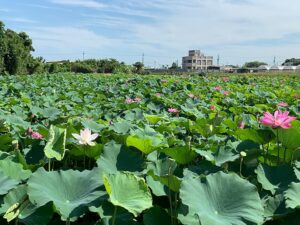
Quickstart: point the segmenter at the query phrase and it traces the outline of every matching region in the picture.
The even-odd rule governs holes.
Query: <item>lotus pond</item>
[[[54,75],[16,76],[0,76],[0,217],[0,224],[45,225],[49,224],[110,225],[241,225],[255,224],[300,225],[300,118],[299,110],[300,92],[300,77],[294,75],[207,77],[192,76],[188,77],[156,76],[112,76],[58,74]]]

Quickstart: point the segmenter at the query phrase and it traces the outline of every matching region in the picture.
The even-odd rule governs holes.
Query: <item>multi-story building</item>
[[[213,65],[213,57],[211,56],[206,56],[198,50],[189,50],[189,55],[182,58],[182,68],[185,70],[207,70],[208,67]]]

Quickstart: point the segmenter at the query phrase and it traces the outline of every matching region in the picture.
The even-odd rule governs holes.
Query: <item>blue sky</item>
[[[146,65],[158,67],[162,65],[168,65],[177,60],[181,63],[181,57],[187,54],[188,49],[201,49],[205,54],[214,56],[215,63],[219,54],[221,64],[241,64],[246,61],[259,60],[272,63],[275,55],[278,63],[289,57],[300,58],[300,2],[296,0],[178,0],[89,0],[0,0],[0,20],[4,21],[7,28],[27,32],[33,40],[35,51],[34,55],[43,57],[47,60],[76,59],[81,59],[85,51],[85,58],[114,58],[130,63],[141,60],[143,52]]]

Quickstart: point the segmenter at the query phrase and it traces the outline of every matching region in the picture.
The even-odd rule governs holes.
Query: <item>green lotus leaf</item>
[[[190,212],[188,206],[181,204],[178,209],[177,212],[177,217],[180,222],[185,225],[200,225],[199,218],[196,214]]]
[[[149,123],[152,124],[156,124],[161,121],[166,119],[166,118],[156,115],[150,115],[144,114],[144,116]]]
[[[195,151],[187,146],[183,146],[181,147],[174,147],[161,150],[161,152],[162,152],[174,159],[179,164],[183,164],[183,165],[187,164],[191,162],[195,159],[197,155]]]
[[[134,131],[133,135],[127,137],[126,142],[127,146],[132,146],[138,149],[143,152],[143,153],[148,154],[152,152],[161,147],[168,147],[167,141],[165,140],[163,135],[159,133],[158,133],[153,129],[147,126],[143,129],[139,128],[139,129]]]
[[[6,123],[10,124],[16,131],[26,130],[30,125],[30,123],[24,120],[20,117],[15,115],[5,115],[3,119],[7,122]]]
[[[98,207],[90,207],[90,211],[93,212],[98,213],[101,219],[101,225],[111,225],[112,223],[112,219],[114,214],[115,208],[115,206],[111,203],[107,201],[106,201],[103,203]],[[118,207],[116,211],[116,214],[115,225],[135,225],[138,223],[134,222],[134,216],[125,209],[120,207]]]
[[[300,147],[300,137],[299,139],[300,133],[300,121],[296,120],[291,122],[292,126],[290,129],[281,129],[278,131],[278,135],[279,140],[282,144],[285,147],[293,150],[299,147]],[[273,130],[276,135],[277,131]]]
[[[3,203],[1,206],[0,210],[0,214],[2,214],[8,211],[12,206],[16,205],[20,205],[27,200],[27,193],[26,186],[24,185],[20,185],[14,189],[10,190],[8,194],[4,196]],[[14,207],[17,208],[19,207]]]
[[[180,192],[180,196],[183,204],[189,207],[189,214],[196,214],[201,222],[202,225],[246,225],[246,221],[257,224],[261,224],[263,221],[263,208],[256,187],[247,181],[234,174],[227,174],[220,172],[208,175],[203,182],[191,172],[186,172],[182,184]]]
[[[166,158],[161,160],[157,160],[154,162],[149,162],[147,166],[148,174],[152,177],[154,181],[157,181],[164,185],[175,192],[179,192],[181,181],[178,177],[174,175],[175,170],[177,166],[176,162],[172,159]],[[155,185],[157,189],[159,186]]]
[[[97,122],[90,120],[85,120],[81,122],[84,127],[87,128],[88,128],[94,132],[101,132],[105,127],[104,125],[100,124],[97,123]]]
[[[146,211],[143,216],[143,221],[145,225],[171,225],[171,218],[168,214],[163,208],[156,206],[154,206]]]
[[[43,109],[43,111],[41,112],[43,116],[47,118],[54,119],[61,114],[61,111],[58,109],[54,107],[51,107]]]
[[[229,146],[220,146],[216,152],[214,153],[210,152],[212,151],[196,150],[196,151],[199,155],[203,156],[207,160],[211,162],[215,165],[217,166],[221,166],[225,163],[230,162],[232,162],[236,160],[240,157],[240,155],[236,150]]]
[[[285,193],[286,203],[287,207],[292,208],[300,208],[300,183],[297,183],[293,182],[290,186],[288,190]]]
[[[135,217],[145,210],[152,206],[152,197],[147,185],[143,179],[138,177],[131,173],[125,172],[118,172],[114,174],[103,174],[103,182],[105,186],[106,190],[110,197],[110,202],[116,206],[119,206],[124,208],[134,215]]]
[[[147,175],[149,176],[146,176],[146,180],[147,184],[151,190],[154,195],[159,196],[166,196],[168,195],[168,191],[165,185],[160,182],[161,181],[154,180],[154,179],[151,175]]]
[[[2,172],[0,172],[0,195],[4,195],[5,194],[10,190],[14,188],[18,185],[20,181],[13,179],[9,177]]]
[[[17,181],[25,180],[29,178],[31,174],[31,171],[29,170],[24,170],[22,165],[18,163],[16,163],[8,159],[4,159],[6,160],[0,160],[0,172],[1,172],[7,176],[12,179],[19,180]]]
[[[100,159],[97,160],[97,164],[100,169],[101,173],[103,172],[108,173],[114,173],[118,171],[120,171],[139,172],[143,170],[143,165],[144,161],[143,160],[142,153],[136,150],[133,150],[123,145],[115,143],[114,141],[111,141],[104,146],[104,149]]]
[[[122,134],[127,134],[127,133],[130,129],[132,125],[127,121],[122,121],[114,123],[112,126],[111,125],[109,129],[112,130],[117,133]]]
[[[0,214],[6,213],[4,217],[9,221],[10,221],[17,217],[23,223],[27,225],[45,225],[49,222],[53,215],[53,208],[52,204],[48,204],[44,206],[40,207],[35,206],[28,200],[27,193],[27,185],[20,185],[12,190],[4,197],[3,202],[0,209]]]
[[[66,135],[66,129],[59,128],[52,125],[51,125],[49,133],[49,138],[44,150],[46,157],[50,159],[54,158],[59,161],[61,161],[63,158],[65,153]]]
[[[3,151],[8,151],[11,147],[13,139],[10,134],[4,134],[0,136],[0,150]]]
[[[104,195],[104,192],[98,188],[103,185],[99,178],[96,170],[88,171],[86,170],[81,172],[72,170],[62,171],[57,172],[57,171],[46,172],[42,167],[32,174],[32,175],[28,181],[28,195],[31,202],[39,206],[42,206],[52,201],[55,207],[65,220],[69,218],[76,218],[83,215],[92,202]]]
[[[284,196],[283,194],[279,194],[274,196],[267,196],[267,198],[263,199],[264,209],[264,215],[266,219],[267,220],[271,220],[275,217],[280,217],[288,214],[292,212],[292,210],[287,208],[286,208]]]
[[[271,131],[267,130],[263,130],[245,129],[239,129],[236,131],[236,135],[242,140],[250,140],[256,143],[261,144],[265,144],[269,142],[269,141],[273,139],[274,135]]]
[[[296,168],[294,168],[294,172],[298,180],[300,181],[300,170]]]
[[[271,191],[272,194],[275,194],[277,192],[281,192],[286,189],[287,189],[288,185],[293,181],[296,181],[296,177],[294,173],[293,168],[287,165],[283,165],[274,167],[269,166],[264,164],[260,164],[255,171],[257,175],[257,179],[258,181],[262,186],[265,190]]]

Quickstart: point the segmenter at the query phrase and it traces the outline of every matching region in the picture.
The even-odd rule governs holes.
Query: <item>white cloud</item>
[[[178,5],[160,1],[160,7],[166,9],[166,13],[160,15],[154,23],[136,23],[131,30],[137,41],[152,45],[156,45],[160,52],[164,49],[166,54],[171,51],[175,55],[179,56],[186,53],[188,49],[197,48],[210,51],[209,54],[215,54],[231,55],[231,49],[239,53],[227,60],[241,63],[243,56],[247,56],[249,48],[253,55],[259,57],[267,52],[270,56],[275,55],[289,56],[287,49],[292,50],[284,41],[290,34],[300,34],[300,27],[298,22],[300,19],[300,3],[295,2],[295,0],[286,0],[284,3],[279,0],[267,1],[269,0],[251,1],[217,0],[216,1],[206,0],[200,1],[196,0],[192,0],[185,4]],[[255,45],[255,41],[263,40],[282,39],[280,46],[273,47],[261,45]],[[294,50],[291,53],[299,52],[299,45],[296,45]],[[247,42],[253,43],[250,48]]]
[[[114,47],[119,46],[121,40],[111,39],[107,38],[94,32],[90,30],[73,27],[39,27],[29,30],[28,32],[33,41],[36,51],[35,55],[41,55],[48,59],[53,59],[64,58],[75,59],[80,57],[83,51],[93,53],[100,51],[108,47]]]
[[[105,7],[106,5],[102,3],[98,2],[94,0],[50,0],[50,2],[57,4],[63,5],[76,6],[80,6],[90,8],[95,8],[97,9]]]
[[[4,18],[4,20],[15,22],[20,23],[36,23],[37,21],[26,18],[16,17],[10,17],[8,18]]]
[[[254,59],[272,61],[273,56],[277,56],[279,59],[291,56],[297,57],[297,52],[300,52],[300,46],[298,42],[291,44],[292,34],[300,36],[300,28],[299,24],[300,18],[300,2],[293,0],[240,0],[191,0],[187,1],[181,0],[153,0],[149,1],[133,0],[113,0],[109,1],[93,0],[46,0],[55,4],[49,7],[56,7],[61,4],[67,7],[58,7],[64,10],[71,8],[68,6],[77,6],[76,11],[76,27],[69,27],[70,21],[63,14],[59,20],[61,27],[48,27],[32,29],[28,32],[32,35],[36,49],[42,52],[50,52],[62,54],[71,52],[71,56],[80,53],[84,50],[97,51],[112,57],[124,54],[138,54],[145,53],[145,59],[161,61],[164,65],[178,58],[181,62],[181,56],[185,55],[189,49],[201,49],[206,53],[216,57],[219,53],[224,63],[241,63],[247,60]],[[67,14],[71,15],[72,11]]]

